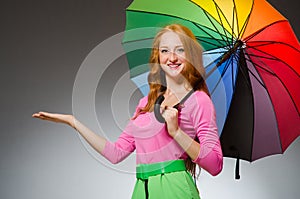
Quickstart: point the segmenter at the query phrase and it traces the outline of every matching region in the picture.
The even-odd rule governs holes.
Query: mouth
[[[167,64],[170,69],[174,70],[178,69],[181,65],[181,63],[177,63],[179,64]]]

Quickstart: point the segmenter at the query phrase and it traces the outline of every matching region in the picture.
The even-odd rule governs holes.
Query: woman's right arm
[[[32,117],[54,122],[66,124],[72,127],[79,132],[79,133],[89,144],[93,148],[111,162],[111,163],[116,164],[123,160],[135,150],[135,141],[133,136],[124,132],[120,135],[117,141],[113,143],[100,136],[92,131],[80,122],[72,115],[59,114],[53,113],[43,112],[39,112],[32,115]]]
[[[59,114],[53,113],[43,112],[33,113],[32,117],[44,120],[60,123],[66,124],[72,127],[76,130],[77,130],[80,135],[98,152],[102,154],[103,151],[105,147],[107,140],[104,138],[95,133],[88,128],[79,121],[72,115]]]

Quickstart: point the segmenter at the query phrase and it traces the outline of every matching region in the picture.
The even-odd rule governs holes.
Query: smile
[[[168,68],[169,66],[170,68],[175,70],[176,69],[180,67],[181,65],[181,63],[177,64],[168,64]]]

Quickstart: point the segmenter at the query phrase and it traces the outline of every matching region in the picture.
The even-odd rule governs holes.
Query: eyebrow
[[[159,46],[159,48],[168,48],[168,46]],[[177,45],[179,46],[175,46],[175,48],[182,47],[184,46],[182,45]]]

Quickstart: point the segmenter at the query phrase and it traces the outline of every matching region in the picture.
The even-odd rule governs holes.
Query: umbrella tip
[[[238,180],[240,179],[240,173],[239,175],[240,167],[240,161],[239,157],[237,157],[236,162],[235,175],[235,179]]]

